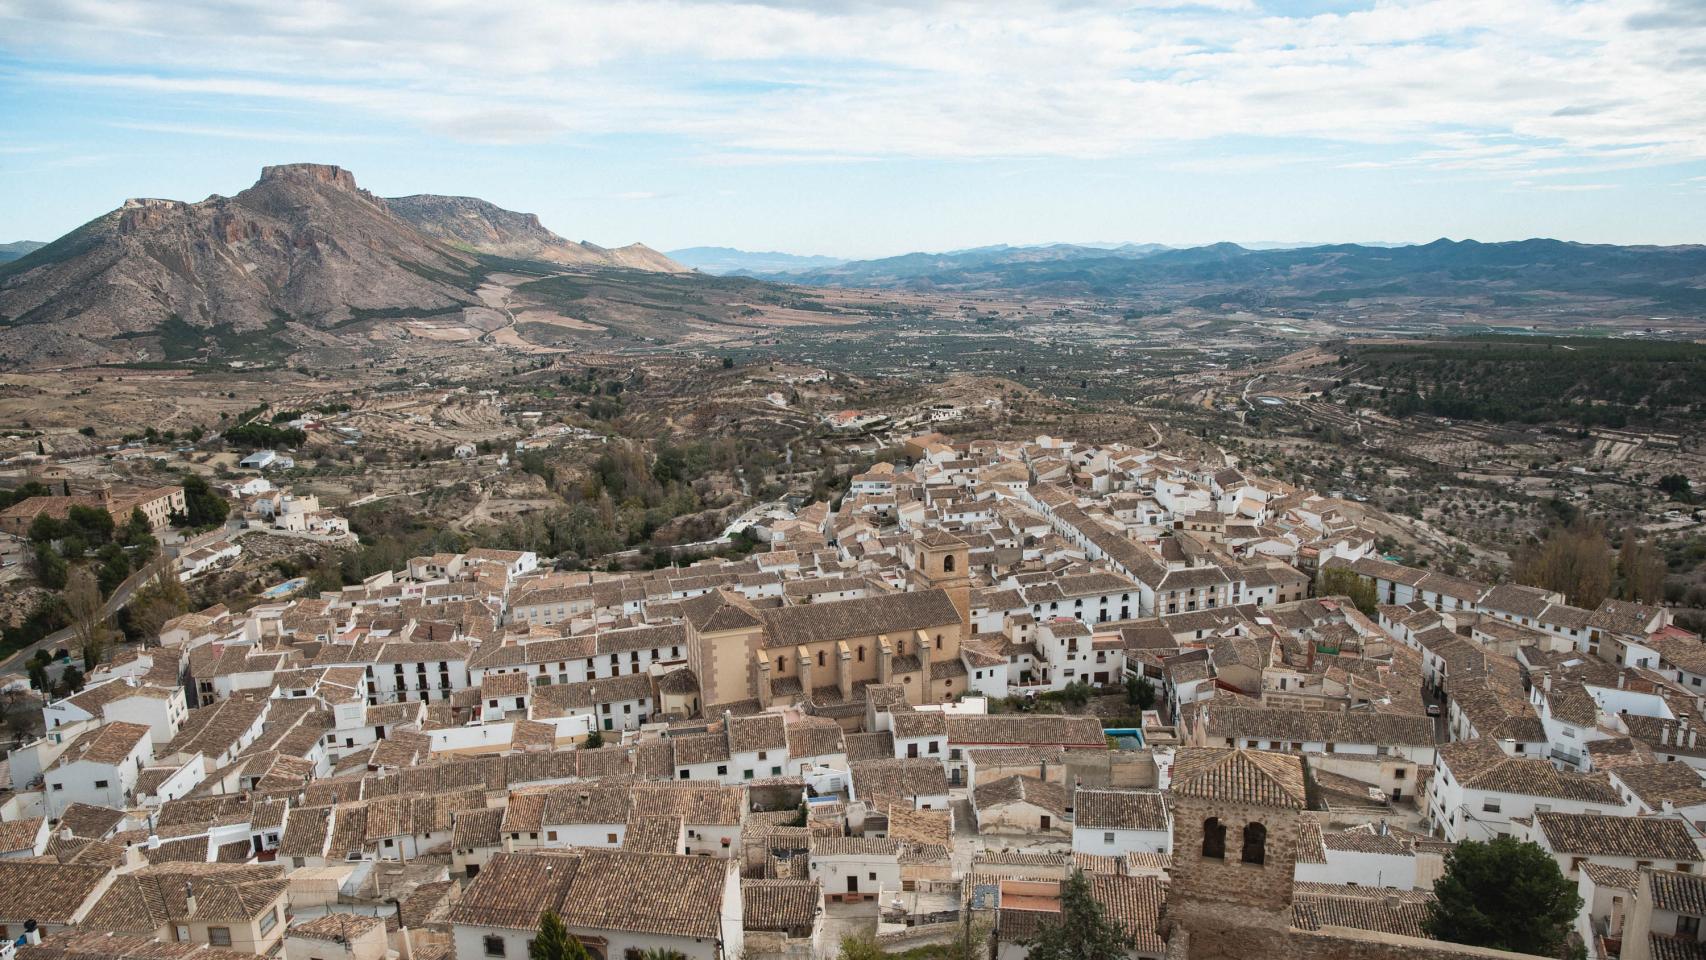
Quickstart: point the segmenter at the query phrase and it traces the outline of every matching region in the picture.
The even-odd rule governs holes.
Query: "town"
[[[484,548],[420,555],[338,590],[290,580],[256,597],[176,615],[78,671],[44,651],[4,689],[39,731],[7,756],[0,812],[0,933],[19,958],[524,958],[548,935],[570,935],[590,957],[813,960],[852,951],[1023,960],[1048,933],[1087,918],[1132,957],[1488,957],[1435,934],[1436,889],[1460,850],[1503,839],[1531,843],[1581,899],[1564,926],[1585,957],[1642,960],[1706,954],[1705,644],[1660,606],[1609,598],[1590,610],[1547,588],[1469,580],[1385,555],[1358,506],[1214,458],[1051,436],[973,440],[919,432],[851,478],[843,495],[760,517],[761,547],[747,555],[629,571],[563,570],[531,551]],[[249,530],[336,544],[351,537],[345,519],[264,479],[262,459],[219,489],[228,519],[193,539],[171,530],[194,507],[182,487],[34,494],[0,513],[7,534],[38,541],[98,517],[159,535],[171,556],[135,576],[190,583],[238,555]]]

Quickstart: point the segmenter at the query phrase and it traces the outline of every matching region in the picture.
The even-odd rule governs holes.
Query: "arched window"
[[[1203,822],[1202,832],[1203,836],[1202,849],[1202,858],[1225,859],[1226,828],[1217,817],[1210,817]]]
[[[826,653],[820,650],[817,654],[817,667],[823,667],[826,665]]]
[[[1249,864],[1261,865],[1265,863],[1265,852],[1266,830],[1264,825],[1258,822],[1246,824],[1243,831],[1243,838],[1242,861]]]
[[[949,554],[943,558],[943,573],[950,573],[955,571],[955,555]]]

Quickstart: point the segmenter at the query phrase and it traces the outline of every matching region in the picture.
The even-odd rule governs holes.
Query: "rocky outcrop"
[[[663,272],[684,272],[688,269],[641,243],[609,249],[591,243],[568,241],[543,226],[536,215],[508,210],[477,198],[434,195],[414,195],[384,200],[389,209],[427,235],[462,248],[495,255],[590,267],[604,266]]]

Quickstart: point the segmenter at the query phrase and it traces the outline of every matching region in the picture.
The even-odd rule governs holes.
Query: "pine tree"
[[[530,942],[528,952],[529,960],[590,960],[589,955],[580,942],[569,933],[559,915],[553,910],[546,910],[541,915],[538,935]]]
[[[1555,860],[1536,844],[1501,836],[1487,843],[1470,841],[1459,844],[1445,858],[1445,872],[1434,885],[1435,899],[1423,927],[1438,940],[1541,956],[1558,956],[1581,904],[1574,882],[1563,876]]]

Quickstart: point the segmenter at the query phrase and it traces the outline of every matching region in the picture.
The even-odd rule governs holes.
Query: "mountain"
[[[668,251],[667,255],[673,260],[689,268],[716,275],[741,274],[782,274],[833,267],[845,263],[844,259],[826,256],[799,255],[780,252],[755,252],[720,246],[700,246]]]
[[[576,266],[602,266],[666,272],[684,272],[689,268],[640,243],[608,249],[587,242],[570,242],[544,227],[535,214],[513,212],[477,198],[430,195],[415,195],[384,200],[390,210],[424,234],[455,247],[511,258],[538,260]]]
[[[0,263],[8,262],[22,257],[46,245],[46,242],[30,241],[18,241],[7,243],[0,243]]]
[[[417,196],[386,200],[358,187],[351,172],[327,164],[265,166],[257,183],[232,197],[212,196],[199,202],[138,198],[0,267],[0,363],[57,364],[218,357],[281,360],[301,346],[337,344],[337,331],[351,322],[458,315],[469,309],[491,313],[477,291],[496,265],[487,255],[558,263],[585,271],[611,267],[685,274],[685,269],[641,244],[611,249],[567,242],[541,226],[536,218],[470,198]]]
[[[1425,297],[1505,297],[1519,302],[1556,295],[1629,300],[1657,309],[1706,313],[1706,246],[1661,247],[1597,245],[1542,239],[1495,243],[1441,239],[1428,244],[1387,247],[1347,244],[1256,251],[1232,243],[1119,254],[1085,248],[987,248],[955,254],[911,254],[904,257],[855,262],[784,278],[798,284],[957,290],[1007,290],[1031,294],[1186,299],[1272,304]]]
[[[213,196],[199,202],[136,198],[18,260],[0,266],[0,323],[7,327],[0,359],[62,362],[125,359],[142,351],[158,360],[160,353],[126,342],[156,337],[182,342],[214,337],[278,334],[291,322],[323,330],[370,312],[398,315],[445,312],[480,303],[472,290],[477,257],[424,235],[391,213],[384,201],[359,188],[349,171],[329,165],[295,164],[263,168],[259,181],[233,197]]]
[[[1059,264],[1087,260],[1130,260],[1144,258],[1169,249],[1159,244],[1125,244],[1112,248],[1060,243],[1032,246],[995,245],[941,253],[916,252],[881,259],[846,262],[835,266],[784,274],[755,274],[763,277],[801,283],[863,287],[917,286],[930,287],[952,284],[977,285],[981,282],[999,286],[999,276],[1008,268],[1030,264]]]

